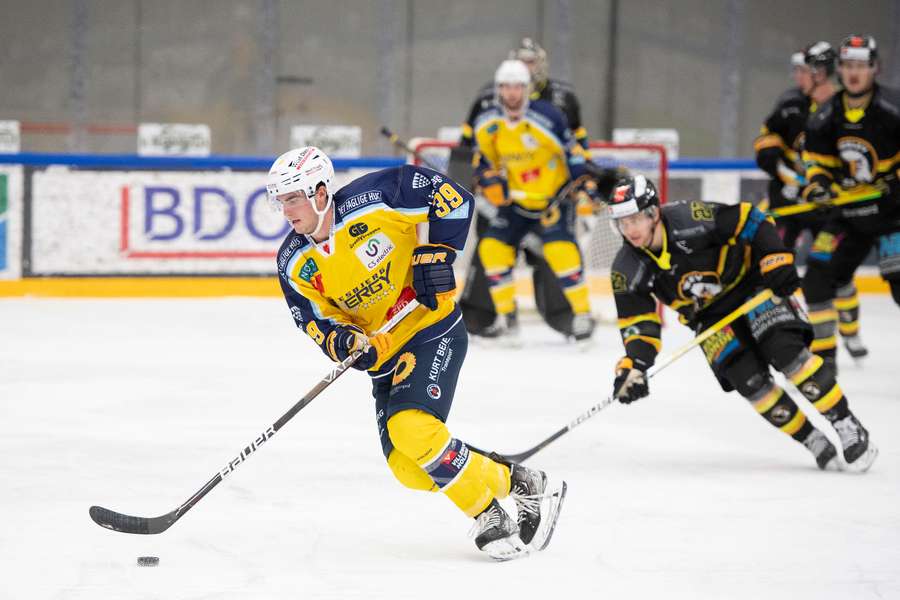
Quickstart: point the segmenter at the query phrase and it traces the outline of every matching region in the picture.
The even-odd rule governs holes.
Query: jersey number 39
[[[435,214],[438,218],[442,218],[446,216],[453,210],[457,208],[463,204],[464,200],[457,190],[449,183],[444,182],[441,187],[433,194],[435,210]]]

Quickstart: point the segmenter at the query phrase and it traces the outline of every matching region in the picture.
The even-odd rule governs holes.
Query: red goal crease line
[[[130,219],[130,194],[128,186],[122,186],[121,191],[120,214],[120,240],[119,251],[127,259],[219,259],[250,258],[272,259],[276,256],[276,251],[147,251],[131,250],[130,245],[129,227]]]

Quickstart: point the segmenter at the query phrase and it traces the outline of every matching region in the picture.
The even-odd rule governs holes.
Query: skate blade
[[[525,557],[530,554],[529,548],[523,544],[517,535],[513,535],[507,538],[496,540],[485,545],[481,550],[488,554],[490,558],[497,562],[505,562]]]
[[[844,463],[843,470],[852,473],[864,473],[870,469],[878,455],[878,448],[870,442],[867,450],[852,463]]]
[[[548,493],[543,498],[541,508],[542,517],[540,524],[529,546],[533,551],[543,551],[549,544],[556,527],[560,513],[567,491],[567,485],[564,480],[559,488]]]

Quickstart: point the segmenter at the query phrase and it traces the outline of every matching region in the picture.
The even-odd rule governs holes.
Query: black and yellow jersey
[[[900,166],[900,92],[877,84],[867,105],[859,108],[848,108],[846,92],[836,94],[808,119],[803,157],[807,168],[807,180],[825,187],[851,189],[855,192],[868,189],[885,191],[895,186]],[[841,217],[870,222],[874,229],[900,212],[900,201],[895,194],[887,193],[878,199],[863,203],[854,203],[840,208]]]
[[[809,97],[803,94],[799,88],[792,88],[780,96],[773,110],[766,118],[754,143],[757,165],[771,177],[787,185],[801,186],[805,173],[801,155],[804,143],[806,123],[811,112],[815,112],[816,108]]]
[[[666,204],[662,208],[663,246],[658,254],[625,243],[614,258],[611,274],[611,283],[617,309],[619,326],[627,356],[652,366],[660,347],[660,320],[656,310],[656,300],[669,306],[679,313],[681,321],[692,326],[711,313],[727,313],[741,305],[755,289],[762,286],[760,261],[766,256],[787,252],[770,218],[749,203],[731,205],[693,201]]]

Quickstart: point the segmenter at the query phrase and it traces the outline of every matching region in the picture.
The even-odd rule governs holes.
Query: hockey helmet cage
[[[839,59],[841,62],[850,60],[857,61],[864,61],[869,63],[869,65],[874,65],[878,58],[877,49],[877,45],[874,37],[867,35],[850,35],[843,40],[840,46],[839,53]]]
[[[547,55],[546,51],[536,42],[531,38],[525,37],[518,48],[510,52],[509,59],[517,59],[524,62],[529,65],[533,80],[538,83],[542,83],[547,80],[549,71]]]

